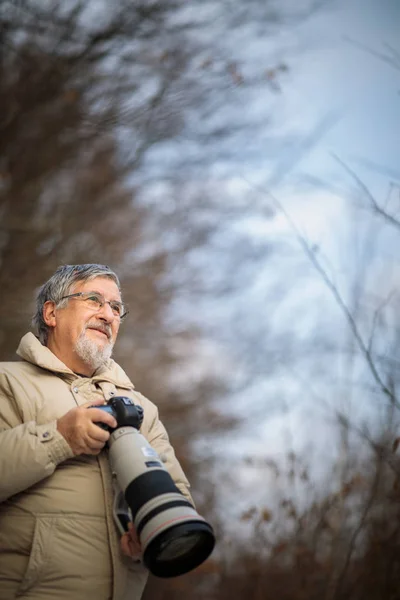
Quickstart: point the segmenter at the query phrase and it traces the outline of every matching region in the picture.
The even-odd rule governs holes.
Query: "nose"
[[[112,322],[115,318],[115,316],[113,312],[109,303],[105,302],[103,306],[101,307],[99,312],[98,314],[99,318],[107,322]]]

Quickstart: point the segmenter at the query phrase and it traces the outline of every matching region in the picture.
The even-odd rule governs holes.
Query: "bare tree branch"
[[[375,381],[383,393],[400,409],[400,404],[393,393],[385,383],[379,373],[366,344],[363,339],[352,314],[340,293],[337,287],[333,282],[320,262],[314,249],[309,244],[289,214],[285,209],[280,201],[269,191],[259,187],[242,177],[245,182],[255,190],[262,193],[270,199],[276,209],[283,214],[304,253],[320,276],[322,280],[330,291],[337,304],[345,317],[360,351],[366,362]]]
[[[350,563],[357,539],[361,532],[365,526],[367,517],[375,501],[381,478],[381,465],[379,460],[375,466],[375,472],[371,488],[369,491],[368,499],[363,508],[358,523],[353,532],[350,539],[342,568],[335,582],[336,586],[332,589],[333,593],[327,595],[327,600],[340,599],[346,575],[350,565]]]
[[[390,302],[395,292],[392,292],[388,297],[381,302],[374,312],[373,320],[372,322],[369,340],[368,347],[368,352],[371,356],[373,342],[376,329],[378,320],[383,310]]]
[[[387,54],[373,49],[362,43],[347,36],[343,36],[343,39],[351,44],[356,47],[379,59],[400,72],[400,54],[388,44],[386,43],[383,45],[388,49],[389,53]]]
[[[375,198],[369,189],[364,183],[358,175],[343,161],[339,157],[333,153],[331,153],[332,156],[354,180],[365,195],[369,200],[372,208],[376,213],[382,217],[389,223],[398,229],[400,229],[400,221],[386,211],[380,206]]]

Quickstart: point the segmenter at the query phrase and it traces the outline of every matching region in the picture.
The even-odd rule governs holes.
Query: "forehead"
[[[121,296],[117,284],[113,280],[105,277],[96,277],[89,280],[83,281],[79,281],[75,284],[73,288],[72,293],[77,292],[84,292],[95,291],[100,293],[104,295],[106,299],[111,300],[120,300]]]

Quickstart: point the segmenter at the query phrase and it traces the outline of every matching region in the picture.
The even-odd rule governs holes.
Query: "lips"
[[[100,333],[104,335],[109,339],[110,336],[108,332],[105,330],[101,328],[95,327],[88,327],[88,329],[99,332]]]

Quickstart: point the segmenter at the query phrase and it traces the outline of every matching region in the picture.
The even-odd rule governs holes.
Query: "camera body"
[[[117,420],[117,427],[133,427],[138,430],[139,430],[143,421],[144,412],[142,407],[134,404],[133,400],[127,397],[121,396],[117,396],[106,405],[94,406],[97,408],[112,415]],[[116,430],[103,423],[95,423],[101,428],[111,433]]]

